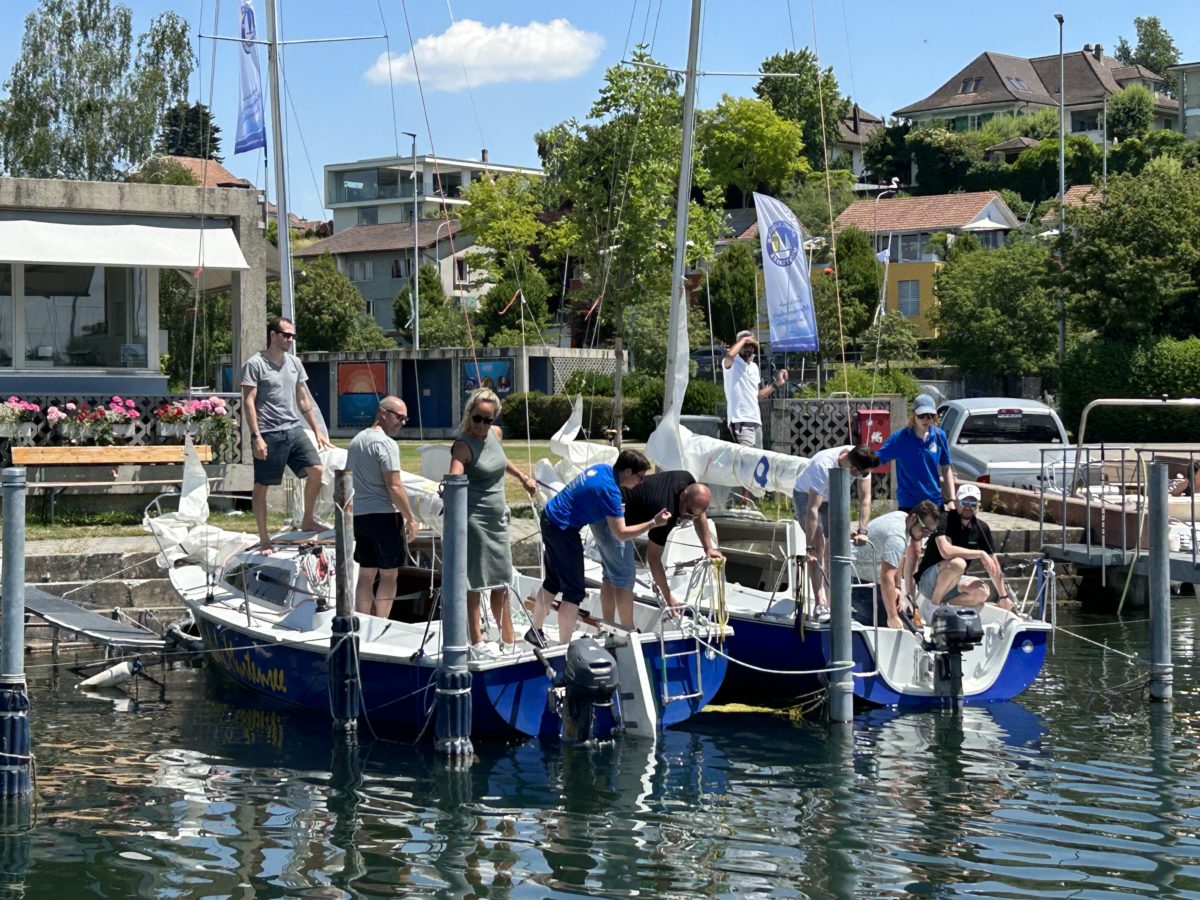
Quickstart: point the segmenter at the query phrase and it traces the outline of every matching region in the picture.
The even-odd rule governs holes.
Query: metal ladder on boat
[[[678,633],[683,637],[690,637],[691,649],[668,653],[666,627],[668,620],[672,619],[670,608],[664,607],[660,612],[660,617],[657,629],[660,647],[660,678],[661,682],[660,693],[663,707],[676,700],[688,700],[701,697],[703,693],[702,658],[702,647],[695,633],[687,634],[682,627],[682,619],[690,615],[695,618],[695,611],[690,607],[679,608],[679,626]],[[689,693],[671,694],[668,673],[669,659],[689,658],[693,659],[696,690]]]

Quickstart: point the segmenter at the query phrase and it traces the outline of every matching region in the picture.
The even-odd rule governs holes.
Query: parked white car
[[[1075,455],[1062,422],[1053,409],[1037,401],[1013,398],[992,397],[948,401],[939,407],[941,426],[947,434],[955,473],[960,479],[1011,486],[1037,491],[1042,487],[1053,489],[1071,481]]]

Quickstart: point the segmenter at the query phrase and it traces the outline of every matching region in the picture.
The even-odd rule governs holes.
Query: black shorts
[[[407,547],[404,531],[404,519],[400,512],[356,515],[352,518],[355,543],[353,558],[360,566],[367,568],[395,569],[405,564]]]
[[[305,478],[309,467],[322,465],[319,454],[307,437],[302,427],[297,426],[283,431],[266,432],[261,435],[267,447],[267,455],[265,459],[253,459],[254,484],[271,486],[282,484],[285,467],[290,468],[297,478]]]
[[[543,589],[554,596],[561,593],[563,602],[579,605],[585,597],[584,564],[583,548],[579,529],[561,529],[544,516],[541,521],[545,574]]]

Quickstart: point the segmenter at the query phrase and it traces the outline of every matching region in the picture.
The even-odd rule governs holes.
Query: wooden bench
[[[45,474],[47,469],[57,467],[101,467],[105,466],[183,464],[185,447],[181,445],[157,445],[149,446],[72,447],[68,446],[44,447],[12,447],[12,464],[18,466],[37,467],[37,478],[27,482],[27,490],[45,492],[46,502],[43,519],[53,524],[56,498],[64,490],[76,488],[100,488],[118,485],[179,485],[182,478],[150,480],[117,480],[115,470],[113,480],[86,480],[46,481]],[[199,445],[194,448],[201,462],[210,462],[214,459],[211,445]]]

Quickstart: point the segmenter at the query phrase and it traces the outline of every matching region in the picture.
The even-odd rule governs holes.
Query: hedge
[[[1083,341],[1070,348],[1063,368],[1060,407],[1064,422],[1072,432],[1077,430],[1083,409],[1090,400],[1106,397],[1127,398],[1156,398],[1166,394],[1173,398],[1200,396],[1200,337],[1183,340],[1167,338],[1154,343],[1135,345],[1097,340]],[[1200,412],[1167,407],[1162,410],[1138,409],[1098,409],[1089,416],[1086,441],[1193,442],[1200,431]]]

